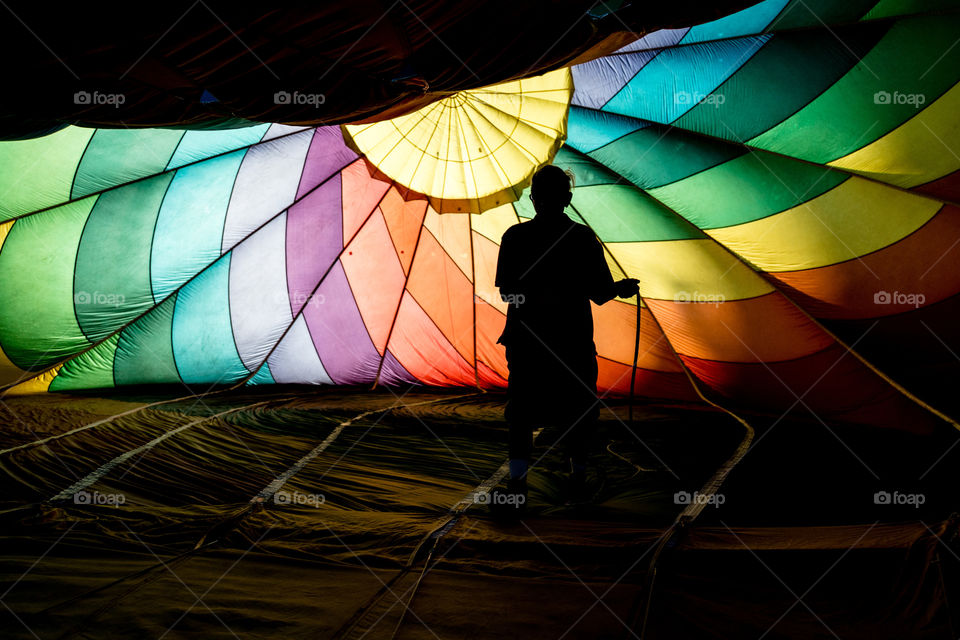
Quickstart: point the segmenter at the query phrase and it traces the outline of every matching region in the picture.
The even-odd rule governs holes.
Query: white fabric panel
[[[286,212],[236,248],[232,255],[229,286],[231,321],[237,349],[244,364],[251,372],[258,369],[292,320],[286,277]]]
[[[269,363],[274,379],[277,383],[333,384],[318,356],[304,316],[301,315],[269,359]]]
[[[262,143],[250,148],[243,160],[232,193],[223,233],[221,251],[226,252],[271,217],[289,207],[294,201],[307,151],[313,138],[313,130],[311,129],[272,142]]]
[[[266,141],[289,134],[296,131],[304,131],[308,130],[313,131],[313,127],[287,125],[274,123],[270,125],[270,127],[261,140]]]

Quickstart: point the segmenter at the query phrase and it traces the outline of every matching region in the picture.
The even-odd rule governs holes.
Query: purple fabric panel
[[[413,375],[409,373],[388,349],[384,360],[380,376],[380,383],[390,385],[420,383]]]
[[[339,126],[325,126],[316,129],[308,151],[297,192],[297,199],[302,196],[358,158],[358,155],[344,144],[341,131]]]
[[[341,177],[337,175],[291,207],[288,212],[286,244],[287,283],[292,315],[296,315],[301,309],[327,269],[337,258],[342,248],[342,236]]]
[[[673,46],[682,40],[691,29],[688,27],[676,29],[661,29],[648,34],[634,42],[621,48],[618,52],[635,51],[645,49],[652,49],[663,48]]]
[[[572,67],[575,91],[570,102],[575,105],[595,109],[600,109],[632,78],[665,47],[674,46],[690,29],[657,30],[656,31],[622,48],[615,54]]]
[[[327,373],[336,384],[356,384],[374,381],[379,366],[380,356],[370,338],[355,301],[342,265],[338,261],[320,286],[316,300],[305,308],[304,314],[318,354]]]

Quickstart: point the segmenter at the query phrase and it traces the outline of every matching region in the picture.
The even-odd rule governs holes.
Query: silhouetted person
[[[570,460],[573,487],[583,484],[588,440],[599,413],[596,389],[598,371],[590,301],[601,305],[617,296],[626,298],[638,294],[637,279],[613,280],[599,240],[587,226],[573,222],[564,212],[572,197],[570,176],[555,165],[542,167],[533,177],[530,196],[537,214],[531,221],[511,226],[502,237],[495,281],[503,300],[509,304],[505,329],[498,342],[505,345],[509,371],[508,398],[505,414],[509,427],[510,478],[507,493],[526,495],[526,477],[533,449],[532,432],[546,423],[558,427]]]

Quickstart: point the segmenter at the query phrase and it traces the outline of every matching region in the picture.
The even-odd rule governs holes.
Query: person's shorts
[[[551,349],[542,344],[517,346],[513,345],[507,346],[506,354],[509,371],[506,419],[511,422],[545,425],[550,424],[565,426],[595,421],[599,412],[596,391],[597,376],[598,372],[596,354],[593,346],[575,350]]]

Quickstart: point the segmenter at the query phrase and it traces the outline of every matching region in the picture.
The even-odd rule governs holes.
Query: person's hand
[[[615,282],[615,287],[616,295],[621,298],[629,298],[638,295],[639,291],[638,284],[640,280],[627,278]]]

